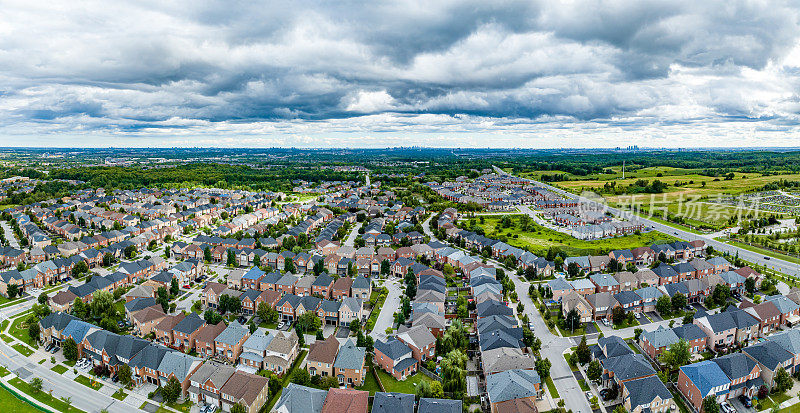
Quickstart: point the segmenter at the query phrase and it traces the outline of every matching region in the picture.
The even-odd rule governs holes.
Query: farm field
[[[566,174],[568,179],[576,180],[554,182],[553,185],[577,194],[587,191],[600,192],[606,183],[615,183],[618,188],[624,188],[635,183],[639,178],[651,182],[656,179],[669,184],[664,193],[654,194],[645,193],[633,194],[603,194],[609,205],[618,206],[638,205],[643,211],[653,210],[660,215],[665,208],[670,215],[687,216],[684,223],[697,227],[705,227],[711,229],[720,229],[727,226],[731,217],[739,216],[740,212],[736,207],[716,204],[711,201],[723,196],[735,196],[745,193],[756,191],[768,184],[782,180],[800,180],[800,174],[767,175],[734,172],[734,178],[729,180],[702,175],[699,170],[662,167],[643,168],[635,171],[626,171],[625,179],[621,179],[621,168],[614,167],[615,174],[595,174],[579,177]],[[557,171],[537,171],[522,174],[535,179],[544,174],[561,173]],[[755,211],[745,210],[741,214],[745,217]],[[773,212],[762,211],[763,214],[773,214]]]
[[[519,227],[505,228],[498,231],[498,227],[501,217],[484,217],[484,224],[475,224],[484,229],[487,237],[498,238],[504,234],[508,239],[508,244],[522,248],[526,248],[538,255],[545,255],[548,249],[552,247],[560,249],[572,256],[581,255],[592,255],[603,254],[616,249],[626,249],[650,245],[656,243],[663,243],[674,242],[676,238],[663,234],[654,231],[607,239],[595,240],[590,241],[580,240],[563,233],[543,227],[531,221],[528,231],[521,231]],[[521,215],[510,215],[516,223]]]

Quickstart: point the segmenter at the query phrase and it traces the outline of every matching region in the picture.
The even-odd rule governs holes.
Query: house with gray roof
[[[263,360],[266,355],[267,349],[269,345],[274,337],[272,334],[268,334],[264,328],[258,328],[244,343],[242,347],[242,352],[239,357],[240,365],[247,366],[252,370],[251,373],[254,373],[263,368]]]
[[[325,401],[328,392],[326,391],[290,383],[282,392],[280,398],[273,408],[271,412],[278,413],[320,413]]]
[[[181,384],[181,396],[186,396],[190,383],[189,376],[202,364],[202,359],[176,351],[172,351],[165,354],[158,367],[159,379],[162,386],[166,385],[170,377],[175,377]]]
[[[250,334],[248,329],[237,322],[233,322],[214,339],[217,357],[227,358],[230,362],[236,362],[241,352],[243,344]]]
[[[672,394],[657,376],[649,376],[624,382],[622,386],[622,392],[623,404],[627,411],[651,412],[670,411],[674,402]]]
[[[235,372],[235,368],[213,360],[208,360],[199,367],[190,377],[190,385],[188,389],[189,397],[192,402],[199,404],[203,403],[215,405],[219,408],[221,407],[221,399],[220,390],[222,387]]]
[[[371,413],[414,413],[415,401],[415,396],[411,394],[388,392],[375,392]]]
[[[341,345],[333,366],[333,372],[340,384],[349,387],[358,387],[362,385],[366,374],[365,366],[366,350],[364,347],[357,347],[353,339],[348,339],[345,343]]]
[[[418,405],[417,413],[462,413],[462,401],[460,400],[445,399],[425,398],[420,398]]]
[[[525,403],[530,402],[532,406],[535,406],[535,400],[538,396],[541,384],[541,379],[536,371],[526,370],[508,370],[503,372],[491,375],[486,378],[486,388],[490,405],[492,411],[502,410],[503,403],[515,401],[515,403]]]

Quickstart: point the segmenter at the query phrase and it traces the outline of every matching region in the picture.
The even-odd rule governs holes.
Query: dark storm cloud
[[[113,3],[29,2],[21,0],[9,3],[0,17],[0,108],[0,129],[12,134],[22,129],[37,133],[88,129],[113,133],[147,130],[214,129],[219,123],[236,122],[236,131],[263,130],[263,121],[285,133],[333,130],[365,131],[381,115],[373,130],[481,130],[489,124],[515,132],[523,128],[605,125],[619,127],[690,124],[702,119],[724,123],[750,119],[776,125],[795,121],[798,110],[798,9],[789,1],[616,1],[612,0],[534,1],[271,2],[265,3],[242,1]]]

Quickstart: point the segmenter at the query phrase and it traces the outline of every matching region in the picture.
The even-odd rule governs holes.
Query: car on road
[[[678,235],[678,232],[674,232],[674,235]]]
[[[279,330],[283,328],[285,324],[285,322],[284,321],[280,321],[277,326],[277,327]]]
[[[770,257],[766,256],[764,256],[763,259],[766,260],[770,260]]]

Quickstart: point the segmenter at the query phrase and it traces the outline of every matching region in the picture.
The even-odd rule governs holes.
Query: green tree
[[[754,293],[756,288],[755,283],[755,279],[753,278],[746,278],[745,281],[745,288],[747,292],[752,294]]]
[[[624,322],[626,318],[626,314],[622,307],[621,306],[617,306],[613,308],[612,313],[612,319],[614,324],[620,324]]]
[[[212,260],[212,252],[209,246],[206,246],[204,249],[204,261],[208,263],[210,263]]]
[[[793,387],[793,379],[789,374],[783,367],[779,367],[775,374],[775,378],[774,379],[777,392],[781,393],[785,392],[789,390]]]
[[[291,382],[300,385],[307,386],[310,384],[311,380],[308,370],[304,369],[296,369],[291,373],[290,380]]]
[[[257,314],[259,318],[263,321],[267,323],[276,323],[279,317],[279,313],[274,309],[270,308],[265,302],[260,302],[257,310]]]
[[[321,326],[321,321],[314,312],[309,311],[302,314],[302,315],[297,318],[297,327],[304,332],[313,332],[319,330]],[[358,320],[353,320],[351,323],[351,331],[353,323]]]
[[[535,368],[541,379],[544,380],[550,375],[551,362],[546,358],[535,361]]]
[[[204,313],[204,319],[206,323],[215,325],[222,321],[222,316],[216,311],[212,309],[207,309]]]
[[[157,289],[156,300],[155,298],[156,303],[160,304],[164,313],[169,313],[169,294],[167,290],[162,286]]]
[[[579,364],[585,364],[591,360],[591,352],[589,348],[587,342],[586,337],[584,334],[581,341],[577,347],[575,353],[577,356]]]
[[[178,282],[177,277],[173,277],[171,281],[170,290],[170,292],[172,296],[176,296],[178,295],[180,291]]]
[[[565,317],[564,323],[567,328],[570,328],[571,331],[574,332],[575,328],[579,328],[581,325],[581,317],[579,312],[574,308],[568,311]]]
[[[19,292],[19,288],[17,284],[9,284],[7,288],[7,294],[9,299],[13,299],[17,296]]]
[[[289,259],[287,259],[284,264],[284,269],[286,273],[295,273],[296,269],[293,260]]]
[[[663,363],[668,366],[671,371],[679,369],[680,367],[689,363],[691,359],[691,355],[689,343],[685,340],[681,339],[679,341],[670,345],[667,350],[662,353],[661,358]]]
[[[164,401],[168,403],[172,403],[176,402],[182,390],[180,382],[172,375],[168,380],[166,385],[162,387],[161,392],[162,397]]]
[[[684,308],[687,304],[687,300],[686,296],[681,293],[675,293],[677,294],[673,295],[671,299],[671,303],[672,311],[677,312]]]
[[[247,413],[247,409],[241,403],[237,403],[231,406],[231,408],[230,413]]]
[[[103,266],[106,267],[110,266],[114,261],[114,256],[110,253],[105,253],[103,257]]]
[[[43,387],[43,383],[42,379],[38,377],[34,377],[29,383],[34,393],[40,393]]]
[[[39,339],[40,327],[38,322],[30,322],[28,328],[28,335],[31,340],[36,341]]]
[[[669,315],[672,311],[672,307],[670,297],[666,295],[662,295],[657,299],[656,306],[656,310],[663,316]]]
[[[72,337],[68,337],[62,344],[63,352],[64,357],[68,360],[72,361],[76,361],[78,357],[78,349],[76,343]]]
[[[38,297],[37,299],[38,303],[43,305],[47,303],[48,299],[48,297],[46,293],[42,292]]]
[[[123,386],[128,387],[132,384],[132,373],[130,367],[126,364],[122,363],[118,370],[118,378],[120,382]]]
[[[96,319],[101,319],[107,316],[113,318],[116,314],[116,310],[114,307],[114,299],[112,293],[104,290],[99,290],[94,293],[90,305],[92,317]]]
[[[598,360],[592,360],[589,364],[587,368],[587,376],[590,380],[595,381],[599,380],[602,374],[602,368]]]
[[[720,408],[714,395],[710,395],[703,399],[701,412],[706,413],[720,413]]]
[[[230,248],[227,252],[227,263],[226,261],[227,266],[234,267],[236,266],[236,257],[234,251]]]

